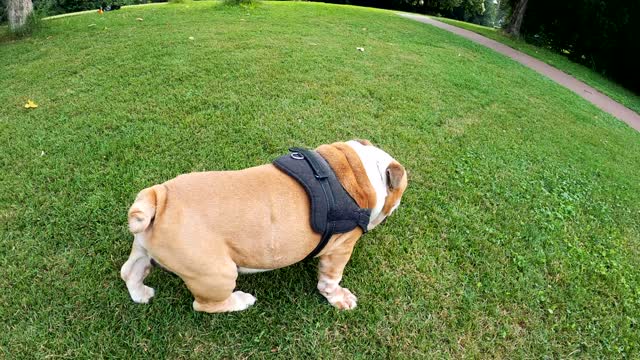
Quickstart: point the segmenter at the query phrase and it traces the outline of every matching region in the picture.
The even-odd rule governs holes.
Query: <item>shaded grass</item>
[[[640,203],[640,134],[565,89],[510,60],[454,35],[383,11],[308,3],[264,3],[252,10],[202,2],[124,9],[101,16],[93,14],[56,19],[33,38],[0,44],[0,163],[4,174],[0,179],[0,315],[3,326],[0,351],[5,357],[118,357],[151,356],[163,358],[280,357],[358,358],[417,357],[586,357],[637,356],[640,283],[638,252]],[[315,290],[314,262],[239,278],[238,287],[257,296],[257,305],[242,313],[219,315],[193,313],[190,295],[178,278],[156,270],[146,281],[158,291],[150,306],[132,304],[117,271],[128,255],[131,238],[126,229],[126,211],[138,190],[185,172],[209,169],[235,169],[266,163],[293,145],[310,146],[351,138],[368,138],[398,158],[410,171],[410,186],[401,207],[387,223],[361,239],[342,282],[359,296],[359,307],[353,312],[336,312]],[[41,106],[31,112],[21,107],[31,97]]]
[[[558,69],[577,78],[618,102],[640,114],[640,96],[627,89],[604,76],[592,70],[587,67],[572,61],[567,57],[552,50],[532,45],[521,39],[517,39],[504,34],[501,30],[493,28],[451,19],[435,17],[437,20],[472,31],[521,51]]]

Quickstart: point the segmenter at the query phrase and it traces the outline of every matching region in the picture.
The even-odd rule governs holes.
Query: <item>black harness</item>
[[[313,258],[325,247],[332,235],[351,231],[358,226],[366,233],[372,209],[362,209],[342,186],[334,172],[324,158],[314,151],[301,148],[290,148],[290,153],[282,156],[272,162],[275,166],[298,181],[305,189],[310,199],[311,205],[311,227],[317,233],[323,234],[317,247],[304,259]]]

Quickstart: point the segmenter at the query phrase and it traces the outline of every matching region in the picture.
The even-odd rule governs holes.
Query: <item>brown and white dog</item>
[[[317,245],[322,235],[313,231],[310,224],[310,201],[303,187],[295,180],[271,164],[241,170],[191,173],[142,190],[128,212],[129,229],[134,235],[132,250],[129,258],[120,270],[133,302],[146,303],[154,296],[154,290],[142,283],[152,267],[152,260],[182,278],[194,297],[193,307],[196,311],[219,312],[244,310],[255,303],[256,298],[250,294],[234,290],[238,274],[265,271],[287,266],[303,260]],[[407,186],[407,175],[404,167],[385,152],[365,140],[319,146],[316,150],[328,163],[345,189],[361,208],[372,209],[368,230],[377,226],[396,209]],[[354,309],[357,299],[348,289],[340,287],[343,270],[350,257],[356,242],[364,231],[357,227],[349,232],[332,236],[329,242],[319,254],[319,277],[317,288],[332,305],[340,309]]]

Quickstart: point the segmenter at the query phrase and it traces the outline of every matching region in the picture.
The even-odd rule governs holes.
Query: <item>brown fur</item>
[[[404,192],[407,186],[407,175],[403,166],[397,162],[393,161],[388,167],[386,171],[388,184],[388,194],[385,199],[385,203],[382,212],[388,215],[395,204],[397,204]]]
[[[360,159],[355,151],[349,145],[343,143],[334,143],[330,145],[323,145],[315,149],[329,164],[336,174],[340,183],[361,208],[371,208],[375,206],[376,200],[376,194],[374,189],[367,176],[366,171]]]

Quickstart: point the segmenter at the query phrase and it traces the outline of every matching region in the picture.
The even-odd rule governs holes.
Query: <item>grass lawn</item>
[[[253,9],[224,7],[212,1],[127,8],[102,15],[89,14],[46,21],[45,28],[29,39],[13,40],[4,35],[0,44],[0,308],[0,358],[83,358],[152,356],[159,358],[367,358],[464,357],[503,358],[638,357],[640,349],[640,134],[564,88],[509,59],[449,33],[384,11],[304,2],[265,3]],[[292,146],[311,146],[350,138],[368,138],[398,158],[410,171],[410,183],[402,205],[386,224],[360,239],[342,282],[359,297],[358,308],[348,313],[333,309],[315,289],[315,261],[271,272],[240,277],[238,287],[257,296],[258,302],[247,311],[219,316],[192,312],[192,297],[178,277],[155,270],[146,281],[158,292],[150,305],[133,304],[118,273],[128,254],[132,238],[126,229],[126,211],[139,189],[189,171],[242,168],[268,162]],[[40,104],[36,110],[22,108],[29,98]]]
[[[634,111],[640,114],[640,96],[636,94],[598,73],[582,65],[569,60],[568,58],[549,49],[539,47],[528,43],[523,40],[510,37],[497,29],[493,28],[451,19],[435,17],[434,18],[443,22],[475,32],[523,52],[548,64],[555,67],[564,72],[573,76]]]

